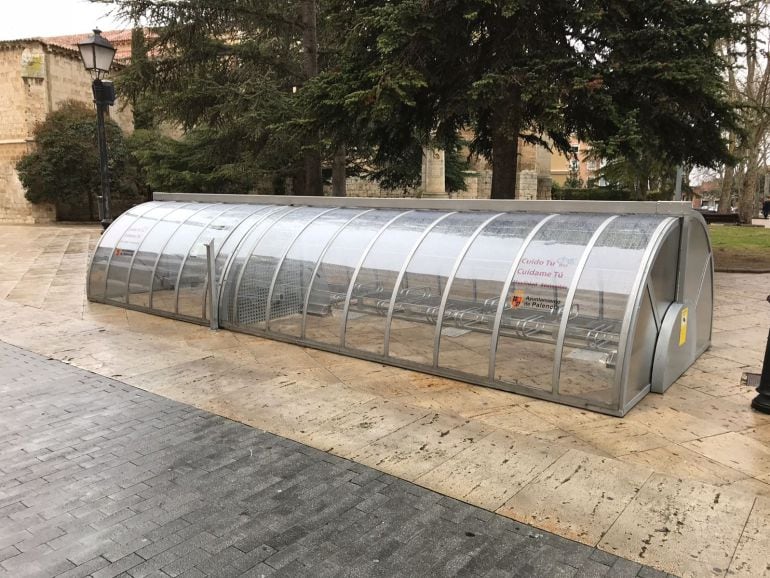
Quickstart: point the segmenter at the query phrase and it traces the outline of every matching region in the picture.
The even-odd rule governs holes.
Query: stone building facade
[[[580,141],[576,139],[571,139],[571,150],[569,154],[554,152],[552,163],[551,171],[553,182],[560,186],[564,186],[570,177],[579,179],[583,186],[588,186],[591,181],[597,177],[598,172],[602,164],[591,155],[591,147],[588,143]]]
[[[91,78],[84,68],[77,50],[48,42],[44,39],[27,39],[0,42],[0,97],[3,103],[0,107],[0,222],[30,223],[49,222],[57,219],[54,206],[30,204],[24,197],[24,190],[18,178],[15,168],[16,162],[34,147],[33,132],[35,125],[44,119],[48,113],[57,109],[67,100],[76,100],[88,103],[93,101],[91,90]],[[112,117],[124,131],[132,131],[133,123],[130,107],[121,107],[119,101],[111,109]]]

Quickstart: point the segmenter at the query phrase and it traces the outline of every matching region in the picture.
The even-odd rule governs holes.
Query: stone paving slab
[[[50,227],[0,227],[0,259],[5,269],[0,291],[0,340],[247,424],[342,457],[365,462],[383,472],[535,526],[683,576],[758,576],[758,569],[770,576],[765,538],[770,532],[763,497],[770,497],[770,417],[752,411],[748,405],[755,392],[740,385],[741,372],[759,370],[770,323],[770,309],[764,298],[770,286],[770,275],[716,275],[713,347],[663,395],[649,395],[622,420],[552,403],[228,331],[211,332],[207,328],[85,301],[84,284],[89,252],[99,234],[98,228]],[[682,489],[699,487],[702,482],[704,495],[719,496],[728,515],[712,524],[712,503]],[[648,528],[666,528],[672,519],[686,522],[654,542]],[[642,512],[647,522],[639,525],[628,512]],[[686,520],[674,516],[684,508]]]
[[[189,406],[0,342],[0,576],[92,576],[102,578],[114,576],[315,576],[666,576],[658,571],[446,497],[359,464]]]

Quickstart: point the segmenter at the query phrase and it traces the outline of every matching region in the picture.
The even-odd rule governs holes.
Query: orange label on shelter
[[[515,290],[511,298],[511,307],[515,309],[516,308],[520,307],[523,303],[525,299],[525,292],[522,290]]]

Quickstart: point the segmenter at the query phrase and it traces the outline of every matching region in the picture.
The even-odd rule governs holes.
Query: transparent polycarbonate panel
[[[534,227],[544,219],[546,215],[525,214],[505,214],[488,224],[472,244],[465,256],[450,287],[439,344],[439,367],[486,378],[489,372],[490,342],[496,313],[503,286],[515,258],[524,240]]]
[[[204,306],[207,298],[206,288],[208,284],[208,270],[205,244],[214,241],[215,254],[223,245],[225,240],[237,226],[253,214],[260,214],[267,211],[267,207],[240,205],[234,206],[220,205],[219,211],[200,233],[186,257],[179,275],[179,283],[176,307],[176,311],[182,315],[204,319],[208,318],[207,311]]]
[[[104,299],[104,294],[106,283],[106,272],[109,261],[115,247],[121,237],[139,216],[160,205],[160,203],[146,203],[132,208],[125,212],[113,222],[100,238],[96,247],[89,272],[89,295],[91,299],[100,300]]]
[[[222,322],[236,322],[235,309],[235,295],[244,273],[244,268],[255,246],[284,216],[289,215],[298,210],[291,207],[282,207],[277,210],[250,217],[244,225],[250,224],[248,229],[239,226],[235,233],[223,246],[220,256],[233,252],[226,270],[222,269],[222,286],[220,292],[219,317]],[[224,260],[217,259],[221,266],[225,266]],[[240,242],[236,242],[236,235],[241,236]]]
[[[559,383],[559,393],[584,399],[592,403],[617,408],[620,400],[615,383],[621,331],[630,296],[634,295],[635,285],[645,252],[664,219],[660,217],[630,215],[617,217],[601,233],[589,255],[578,283],[566,328]]]
[[[632,346],[630,359],[626,361],[628,368],[627,378],[623,402],[624,406],[629,403],[644,389],[650,384],[654,354],[658,334],[655,323],[651,301],[646,289],[643,294],[640,306],[636,316],[636,325],[632,337]]]
[[[397,292],[389,336],[389,356],[430,366],[433,364],[434,339],[440,303],[450,275],[460,254],[470,238],[481,225],[493,215],[488,213],[458,213],[448,217],[435,226],[420,244],[409,263]]]
[[[117,243],[108,268],[105,299],[125,303],[126,301],[128,276],[133,258],[142,242],[156,224],[163,221],[166,216],[178,209],[181,205],[177,203],[165,203],[150,210],[135,220],[125,232]],[[175,222],[174,227],[179,224]]]
[[[323,215],[309,225],[294,242],[285,258],[276,278],[268,330],[297,337],[301,336],[301,325],[306,294],[313,279],[313,274],[318,260],[329,241],[354,217],[362,213],[363,209],[339,209]],[[299,309],[293,298],[283,298],[283,296],[296,296],[299,300]]]
[[[696,345],[697,351],[702,351],[709,343],[711,339],[713,304],[713,291],[711,273],[711,267],[709,266],[706,272],[703,283],[699,300],[697,304],[696,316],[697,326],[697,340]]]
[[[629,341],[620,345],[625,348],[631,343],[631,349],[625,362],[626,370],[624,403],[629,403],[636,395],[650,384],[653,358],[659,329],[653,312],[657,312],[657,323],[661,323],[667,310],[675,300],[679,256],[680,228],[678,220],[668,231],[659,246],[650,270],[648,282],[651,292],[644,286],[638,312],[632,321],[633,334],[629,335]],[[623,367],[618,367],[618,371],[623,371]]]
[[[226,208],[222,205],[194,205],[190,207],[196,211],[186,221],[177,228],[164,244],[152,279],[151,305],[153,309],[170,313],[176,313],[176,297],[179,280],[179,271],[189,251],[193,250],[197,238],[209,223]]]
[[[350,302],[346,330],[345,347],[380,354],[384,354],[385,320],[398,275],[411,251],[429,226],[446,213],[431,211],[421,211],[408,214],[391,224],[375,242],[365,260],[359,274],[355,280]]]
[[[301,311],[302,301],[299,285],[288,285],[270,295],[270,290],[275,272],[281,258],[289,248],[295,237],[308,227],[314,219],[327,212],[329,209],[304,207],[290,213],[280,220],[259,240],[245,264],[241,281],[236,294],[234,322],[243,327],[264,329],[267,312],[268,297],[271,301],[271,308],[279,309],[285,316]]]
[[[568,214],[555,216],[540,229],[525,250],[508,291],[502,316],[496,356],[495,380],[540,389],[551,390],[557,338],[566,296],[583,252],[596,229],[607,219],[607,215]],[[574,316],[574,309],[568,313]]]
[[[709,244],[706,231],[702,225],[694,219],[690,219],[685,229],[688,233],[688,237],[685,241],[686,253],[683,275],[683,294],[681,298],[684,303],[694,303],[697,298],[700,287],[703,271],[710,254]]]
[[[376,210],[362,215],[345,227],[329,246],[311,286],[308,307],[305,317],[305,337],[310,340],[336,346],[340,343],[341,321],[347,293],[356,267],[360,261],[366,248],[387,223],[393,219],[404,215],[404,211],[386,210]]]
[[[653,264],[649,278],[649,282],[652,289],[653,304],[658,320],[662,321],[667,310],[676,298],[676,291],[677,277],[679,265],[680,224],[677,220],[675,225],[667,234],[658,252]]]
[[[712,316],[713,311],[711,277],[709,265],[710,255],[710,249],[706,231],[700,222],[693,218],[689,221],[689,238],[687,251],[683,301],[690,307],[690,319],[695,315],[696,325],[694,329],[696,333],[688,335],[687,339],[696,338],[695,350],[700,351],[709,343],[710,339]]]
[[[143,307],[148,307],[150,303],[150,293],[152,288],[156,263],[169,240],[175,234],[185,221],[193,217],[202,210],[205,205],[192,204],[182,206],[169,214],[148,232],[138,248],[129,274],[128,295],[128,302],[132,305]]]

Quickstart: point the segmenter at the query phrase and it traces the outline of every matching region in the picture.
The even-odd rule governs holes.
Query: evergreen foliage
[[[181,156],[169,160],[168,165],[177,165],[184,159],[204,162],[188,167],[200,177],[191,178],[191,189],[209,189],[218,178],[206,179],[204,173],[221,161],[224,166],[216,172],[229,175],[227,182],[241,182],[245,187],[241,192],[251,190],[254,180],[246,177],[268,173],[284,177],[296,177],[295,188],[310,194],[319,194],[317,182],[313,190],[304,191],[304,158],[319,152],[318,135],[304,119],[299,96],[308,79],[303,63],[303,8],[308,0],[187,0],[183,2],[169,2],[161,0],[116,0],[119,12],[132,21],[145,20],[150,26],[151,33],[146,35],[146,52],[150,57],[133,62],[118,79],[118,88],[142,97],[143,112],[151,111],[155,122],[179,127],[190,134],[181,147],[160,146],[139,155],[154,160],[162,150]],[[231,179],[238,171],[243,175]]]
[[[547,136],[556,147],[567,152],[570,134],[597,144],[604,156],[633,158],[651,151],[673,164],[684,162],[713,165],[727,157],[723,131],[734,126],[735,118],[724,93],[720,59],[715,50],[717,42],[735,33],[732,3],[706,0],[621,0],[610,2],[595,0],[445,0],[438,2],[419,0],[360,0],[347,12],[349,35],[339,64],[318,78],[325,124],[338,133],[357,136],[372,147],[376,166],[399,155],[417,139],[449,139],[462,128],[471,127],[475,134],[471,149],[493,160],[493,199],[514,196],[518,139],[542,143]],[[341,0],[329,0],[334,7],[350,4]]]
[[[96,136],[96,116],[93,108],[77,101],[67,101],[34,128],[33,135],[37,148],[20,159],[16,166],[19,177],[26,191],[25,196],[31,203],[52,203],[68,208],[81,207],[73,213],[87,215],[92,220],[97,218],[96,196],[100,193],[99,154]],[[106,131],[108,146],[108,163],[110,175],[112,197],[118,206],[140,201],[142,186],[133,165],[121,130],[113,120],[106,119]]]
[[[196,134],[174,153],[207,161],[204,134],[222,146],[223,173],[294,178],[296,192],[319,192],[309,176],[319,161],[347,152],[349,167],[392,188],[415,185],[422,147],[432,142],[450,150],[461,130],[472,128],[471,152],[485,155],[493,164],[492,198],[514,197],[519,138],[568,151],[570,135],[592,143],[602,158],[622,159],[641,167],[648,158],[671,167],[681,163],[711,166],[728,159],[724,133],[736,128],[733,110],[725,97],[721,60],[715,46],[736,34],[735,3],[728,0],[548,0],[220,0],[113,0],[122,14],[135,23],[141,18],[153,28],[143,57],[129,67],[122,83],[149,103],[154,122],[170,122]],[[204,178],[211,163],[191,167],[190,186],[207,188],[217,181]]]

